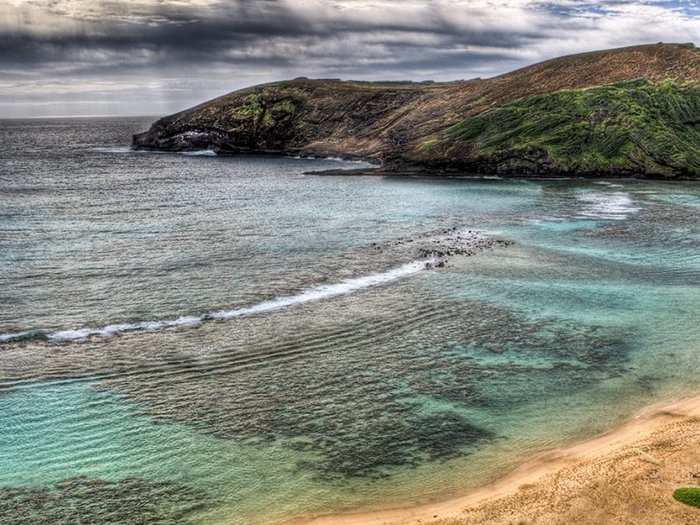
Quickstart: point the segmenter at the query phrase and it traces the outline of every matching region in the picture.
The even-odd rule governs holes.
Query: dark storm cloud
[[[301,58],[312,59],[356,57],[361,62],[365,53],[384,49],[392,61],[379,61],[375,67],[384,67],[390,63],[394,66],[428,63],[432,55],[442,58],[436,65],[453,63],[459,65],[471,62],[467,56],[449,58],[445,51],[471,46],[499,48],[503,50],[521,47],[543,36],[537,27],[519,31],[494,29],[469,31],[450,22],[441,10],[426,10],[427,18],[415,21],[346,19],[320,14],[294,12],[287,5],[275,2],[236,2],[199,9],[155,5],[151,12],[131,15],[126,22],[123,18],[112,21],[83,20],[78,27],[59,32],[36,33],[31,26],[23,28],[5,28],[0,31],[0,66],[19,68],[66,65],[70,74],[102,66],[106,57],[112,66],[121,68],[196,63],[202,60],[222,64],[290,65]],[[354,42],[355,48],[338,46],[324,47],[324,42],[341,42],[347,39]],[[420,40],[421,34],[433,37],[428,46]]]
[[[569,52],[665,39],[693,39],[698,33],[697,21],[687,10],[667,1],[481,0],[297,0],[178,1],[170,0],[7,0],[7,5],[0,5],[0,116],[23,105],[54,100],[67,111],[79,111],[81,102],[92,106],[106,93],[123,98],[132,113],[143,107],[153,108],[155,100],[165,112],[244,85],[299,75],[355,77],[362,79],[449,79],[491,75],[531,62]]]

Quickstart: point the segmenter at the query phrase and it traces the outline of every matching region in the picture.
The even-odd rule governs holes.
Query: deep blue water
[[[520,181],[308,175],[308,171],[358,165],[335,160],[141,153],[128,151],[129,134],[144,129],[152,119],[0,120],[0,492],[11,512],[35,512],[39,522],[98,520],[118,508],[126,522],[145,512],[132,493],[144,494],[156,515],[182,523],[257,523],[303,514],[381,507],[450,496],[498,475],[529,452],[602,431],[644,404],[697,390],[700,292],[700,188],[699,184],[628,181]],[[468,257],[452,256],[444,269],[426,270],[415,246],[452,228],[515,242]]]

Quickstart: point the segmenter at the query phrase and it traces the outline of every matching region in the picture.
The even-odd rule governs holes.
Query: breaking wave
[[[183,316],[170,320],[158,320],[111,324],[100,327],[82,327],[77,329],[55,330],[37,329],[11,333],[0,334],[0,342],[15,342],[32,339],[41,339],[59,343],[86,339],[91,337],[108,338],[128,332],[150,332],[179,327],[194,327],[208,321],[224,321],[246,316],[270,312],[310,302],[323,300],[349,294],[364,289],[384,284],[422,271],[431,267],[435,259],[423,259],[408,263],[385,272],[349,279],[333,284],[314,286],[295,295],[278,297],[249,306],[225,310],[218,310],[195,316]]]
[[[182,152],[183,155],[188,156],[211,156],[213,157],[218,155],[215,151],[208,149],[204,149],[206,150],[198,150],[188,151]]]
[[[624,192],[612,192],[608,193],[588,192],[577,196],[577,198],[583,205],[583,209],[579,210],[578,218],[589,219],[616,220],[625,220],[629,215],[639,211],[639,207],[635,206],[633,201],[630,195]]]

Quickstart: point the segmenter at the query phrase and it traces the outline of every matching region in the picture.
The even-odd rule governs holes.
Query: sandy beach
[[[673,490],[681,486],[700,486],[700,395],[682,400],[648,407],[620,426],[592,439],[538,454],[498,481],[452,500],[413,507],[366,513],[345,514],[295,519],[287,525],[409,525],[538,524],[688,524],[700,524],[700,510],[676,502],[672,497]]]

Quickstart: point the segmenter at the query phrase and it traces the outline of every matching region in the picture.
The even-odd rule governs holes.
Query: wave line
[[[86,339],[90,337],[110,338],[123,333],[132,332],[153,332],[169,328],[198,326],[207,321],[225,321],[241,317],[274,311],[305,303],[319,301],[353,293],[360,290],[384,284],[428,269],[435,263],[435,259],[424,259],[411,262],[384,272],[345,280],[335,284],[315,286],[295,295],[281,297],[261,302],[251,306],[210,312],[197,316],[183,316],[170,320],[144,321],[132,323],[121,323],[111,324],[101,327],[89,327],[52,331],[44,329],[25,330],[20,332],[0,334],[0,343],[40,338],[59,343]]]

